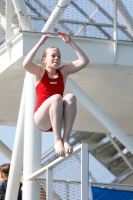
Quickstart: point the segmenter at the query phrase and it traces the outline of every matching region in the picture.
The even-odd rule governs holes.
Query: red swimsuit
[[[48,77],[48,73],[46,69],[45,68],[45,72],[42,78],[36,87],[36,103],[34,111],[34,114],[40,106],[41,106],[44,101],[50,97],[55,94],[59,94],[63,97],[64,88],[64,84],[63,77],[59,69],[58,72],[57,70],[58,76],[59,77],[52,79]],[[48,130],[48,131],[52,131],[52,128]]]

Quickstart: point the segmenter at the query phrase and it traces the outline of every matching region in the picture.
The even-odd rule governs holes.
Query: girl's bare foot
[[[65,157],[65,150],[63,144],[62,139],[58,140],[56,140],[54,144],[55,152],[61,157]]]
[[[70,142],[65,141],[64,143],[65,155],[65,156],[69,155],[73,152],[73,148],[72,147],[69,143]]]

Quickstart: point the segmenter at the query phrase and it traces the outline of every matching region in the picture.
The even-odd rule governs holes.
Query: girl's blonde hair
[[[43,59],[45,56],[45,59],[47,55],[47,51],[50,49],[56,48],[57,49],[60,51],[57,47],[53,46],[49,47],[48,48],[44,50],[41,60],[43,63],[44,64]]]

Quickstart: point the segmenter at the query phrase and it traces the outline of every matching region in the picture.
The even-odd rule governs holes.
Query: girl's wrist
[[[69,37],[69,39],[65,42],[68,43],[71,39],[71,37]]]

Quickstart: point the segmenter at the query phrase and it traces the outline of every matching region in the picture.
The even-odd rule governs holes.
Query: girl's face
[[[46,66],[46,67],[50,67],[51,68],[56,69],[60,66],[61,62],[61,58],[60,51],[59,50],[55,48],[50,48],[52,49],[48,49],[46,55],[46,57],[43,57],[43,61]]]

